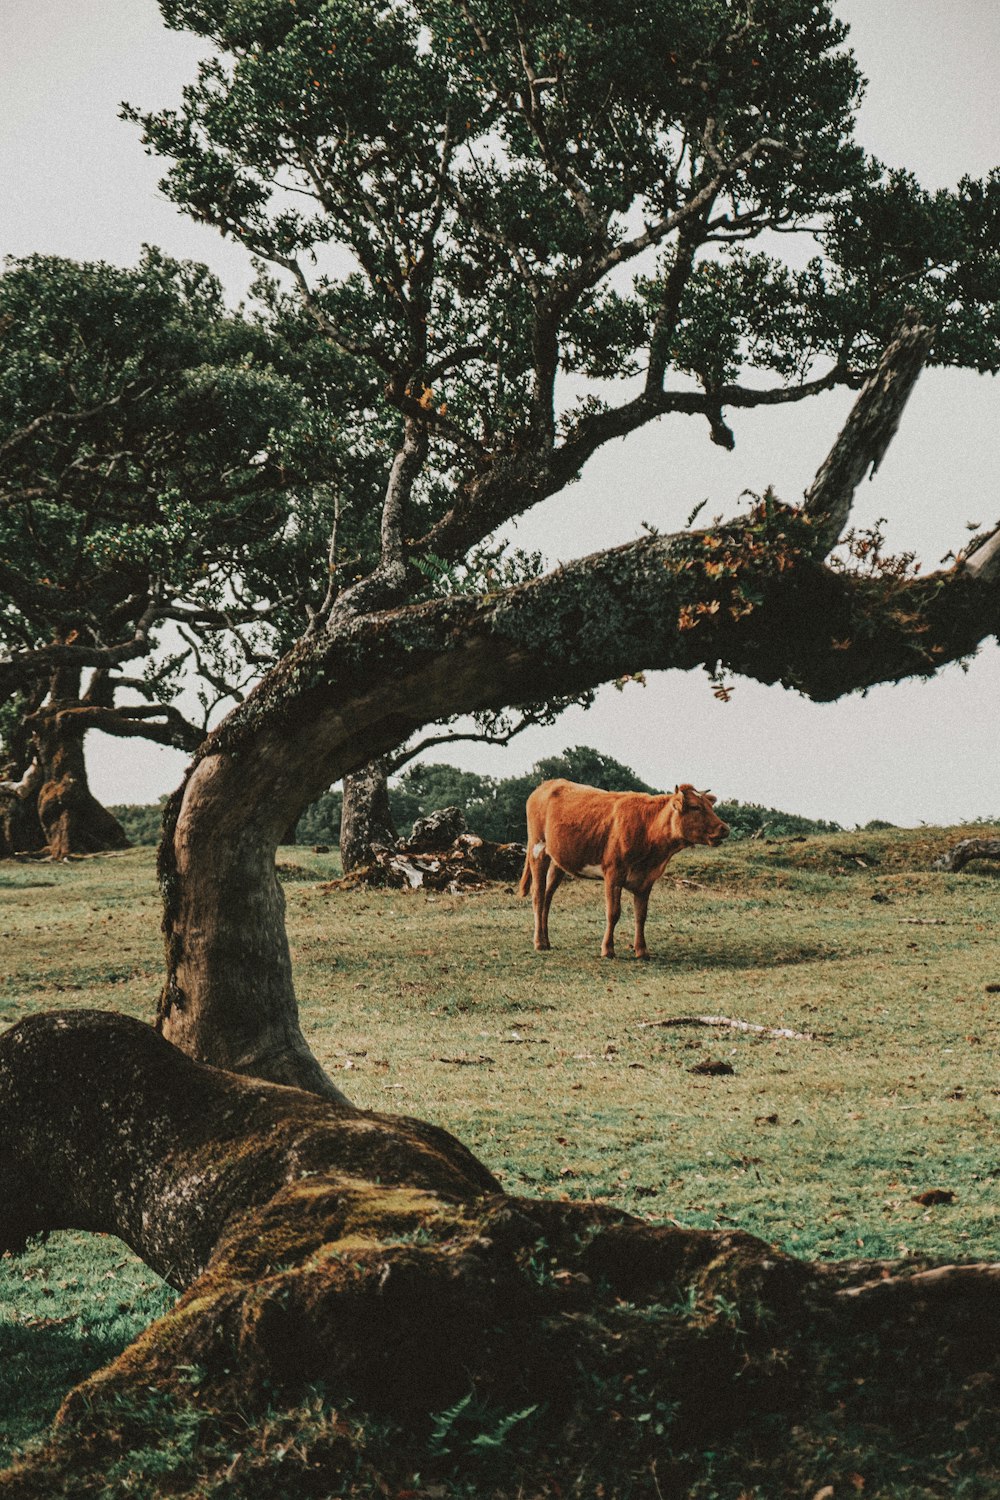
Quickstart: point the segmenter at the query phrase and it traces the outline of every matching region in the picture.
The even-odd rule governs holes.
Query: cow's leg
[[[606,871],[605,876],[605,892],[607,923],[602,944],[602,957],[615,958],[614,931],[620,916],[622,887],[615,876]]]
[[[636,958],[645,960],[650,958],[645,939],[645,923],[651,890],[651,886],[633,893],[633,899],[635,922],[634,949]]]
[[[546,951],[550,948],[547,923],[548,909],[552,899],[547,887],[548,878],[555,867],[546,853],[543,845],[536,845],[537,853],[529,846],[532,874],[532,898],[534,917],[534,948],[538,951]]]
[[[536,947],[547,951],[550,947],[548,931],[548,918],[554,893],[564,878],[564,872],[555,862],[550,862],[545,882],[545,886],[541,909],[541,922],[540,931],[542,940],[540,944],[536,940]]]

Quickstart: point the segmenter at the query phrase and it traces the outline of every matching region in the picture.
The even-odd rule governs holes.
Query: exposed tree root
[[[918,1267],[914,1276],[868,1262],[824,1269],[795,1261],[747,1234],[651,1226],[605,1205],[510,1198],[467,1149],[442,1130],[219,1072],[189,1060],[142,1023],[103,1013],[59,1013],[26,1020],[0,1038],[0,1242],[15,1251],[32,1232],[72,1226],[116,1232],[183,1291],[175,1308],[66,1398],[49,1443],[0,1478],[2,1497],[127,1494],[132,1449],[167,1455],[140,1493],[235,1496],[394,1495],[436,1476],[452,1485],[433,1494],[559,1494],[682,1495],[702,1448],[756,1454],[761,1465],[783,1463],[789,1434],[820,1418],[831,1387],[870,1400],[888,1381],[892,1442],[923,1429],[929,1400],[951,1420],[981,1423],[996,1404],[1000,1282],[996,1267]]]
[[[910,1297],[966,1295],[978,1297],[985,1288],[992,1286],[1000,1289],[1000,1263],[971,1263],[967,1264],[950,1264],[908,1274],[891,1275],[887,1273],[878,1278],[840,1290],[836,1296],[853,1299],[888,1296],[902,1293]]]

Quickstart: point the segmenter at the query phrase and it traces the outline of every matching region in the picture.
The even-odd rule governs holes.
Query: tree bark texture
[[[43,710],[36,718],[35,740],[44,778],[38,792],[37,811],[45,842],[51,855],[59,860],[74,854],[90,853],[129,847],[129,841],[119,821],[95,799],[89,788],[84,750],[84,735],[56,711],[49,713]]]
[[[874,474],[896,433],[906,404],[933,344],[935,330],[920,323],[919,316],[911,311],[880,359],[879,365],[864,385],[845,426],[806,493],[803,510],[816,519],[817,534],[828,551],[837,543],[849,520],[855,492],[869,470]]]
[[[41,852],[45,847],[45,840],[38,814],[38,785],[33,785],[26,789],[26,794],[0,791],[0,858],[9,858],[19,854]]]
[[[389,799],[386,762],[381,758],[376,758],[360,769],[344,776],[340,842],[341,863],[344,874],[372,863],[377,850],[394,849],[399,838],[393,822]]]
[[[922,1263],[809,1266],[745,1234],[651,1226],[605,1205],[509,1198],[482,1164],[444,1130],[409,1119],[373,1114],[194,1064],[140,1022],[104,1013],[65,1012],[33,1017],[0,1037],[0,1245],[16,1253],[30,1234],[65,1226],[118,1234],[183,1293],[176,1308],[66,1399],[50,1443],[0,1479],[4,1496],[104,1495],[104,1476],[130,1447],[157,1446],[168,1414],[189,1411],[203,1451],[184,1461],[232,1495],[397,1493],[416,1467],[427,1476],[430,1416],[463,1401],[498,1412],[537,1413],[536,1447],[504,1493],[551,1493],[545,1477],[587,1472],[614,1494],[684,1493],[672,1466],[677,1452],[732,1442],[761,1458],[768,1421],[780,1453],[835,1388],[858,1419],[883,1424],[887,1445],[914,1441],[933,1412],[953,1452],[955,1423],[975,1421],[993,1435],[981,1465],[1000,1464],[996,1421],[1000,1281],[984,1267],[926,1278]],[[281,1468],[279,1488],[263,1486],[232,1452],[250,1446],[264,1411],[292,1404],[320,1381],[333,1408],[358,1414],[353,1437],[344,1423],[294,1437],[306,1470]],[[367,1414],[395,1424],[380,1473],[363,1443]],[[892,1280],[892,1296],[868,1295],[880,1279]]]

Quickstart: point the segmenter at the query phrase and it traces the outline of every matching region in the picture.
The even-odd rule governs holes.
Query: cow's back
[[[635,854],[644,843],[649,819],[658,808],[660,799],[633,792],[611,792],[562,779],[543,782],[530,796],[527,803],[529,848],[543,841],[547,855],[569,873],[596,873],[609,855],[618,858],[626,849]]]

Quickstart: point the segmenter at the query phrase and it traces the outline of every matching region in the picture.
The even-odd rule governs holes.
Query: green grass
[[[49,1425],[64,1394],[94,1369],[109,1361],[173,1301],[173,1293],[113,1236],[65,1232],[55,1235],[16,1258],[5,1256],[0,1263],[0,1464],[4,1463]]]
[[[997,1065],[1000,965],[995,936],[1000,906],[1000,872],[979,865],[953,876],[930,871],[930,860],[964,830],[834,834],[776,844],[748,843],[680,856],[653,895],[648,931],[653,961],[639,965],[628,950],[629,913],[624,914],[619,960],[601,961],[602,895],[594,882],[567,882],[555,897],[551,954],[531,950],[529,905],[504,886],[464,895],[326,890],[337,861],[299,847],[282,851],[281,862],[296,865],[284,888],[304,1029],[319,1058],[360,1106],[433,1118],[470,1143],[513,1193],[610,1199],[644,1216],[700,1226],[739,1225],[805,1258],[957,1256],[998,1259],[996,1127],[1000,1098]],[[0,984],[0,1022],[51,1008],[86,1006],[151,1015],[163,967],[152,851],[138,850],[68,863],[0,864],[5,969]],[[64,1388],[131,1338],[168,1296],[116,1241],[64,1234],[27,1258],[0,1260],[0,1443],[16,1446],[48,1421]],[[817,1034],[813,1041],[783,1040],[720,1030],[642,1026],[660,1016],[715,1014]],[[935,1186],[954,1191],[954,1203],[925,1209],[913,1197]],[[731,1063],[732,1076],[698,1076],[689,1069],[707,1056]],[[29,1334],[37,1380],[23,1374]]]

